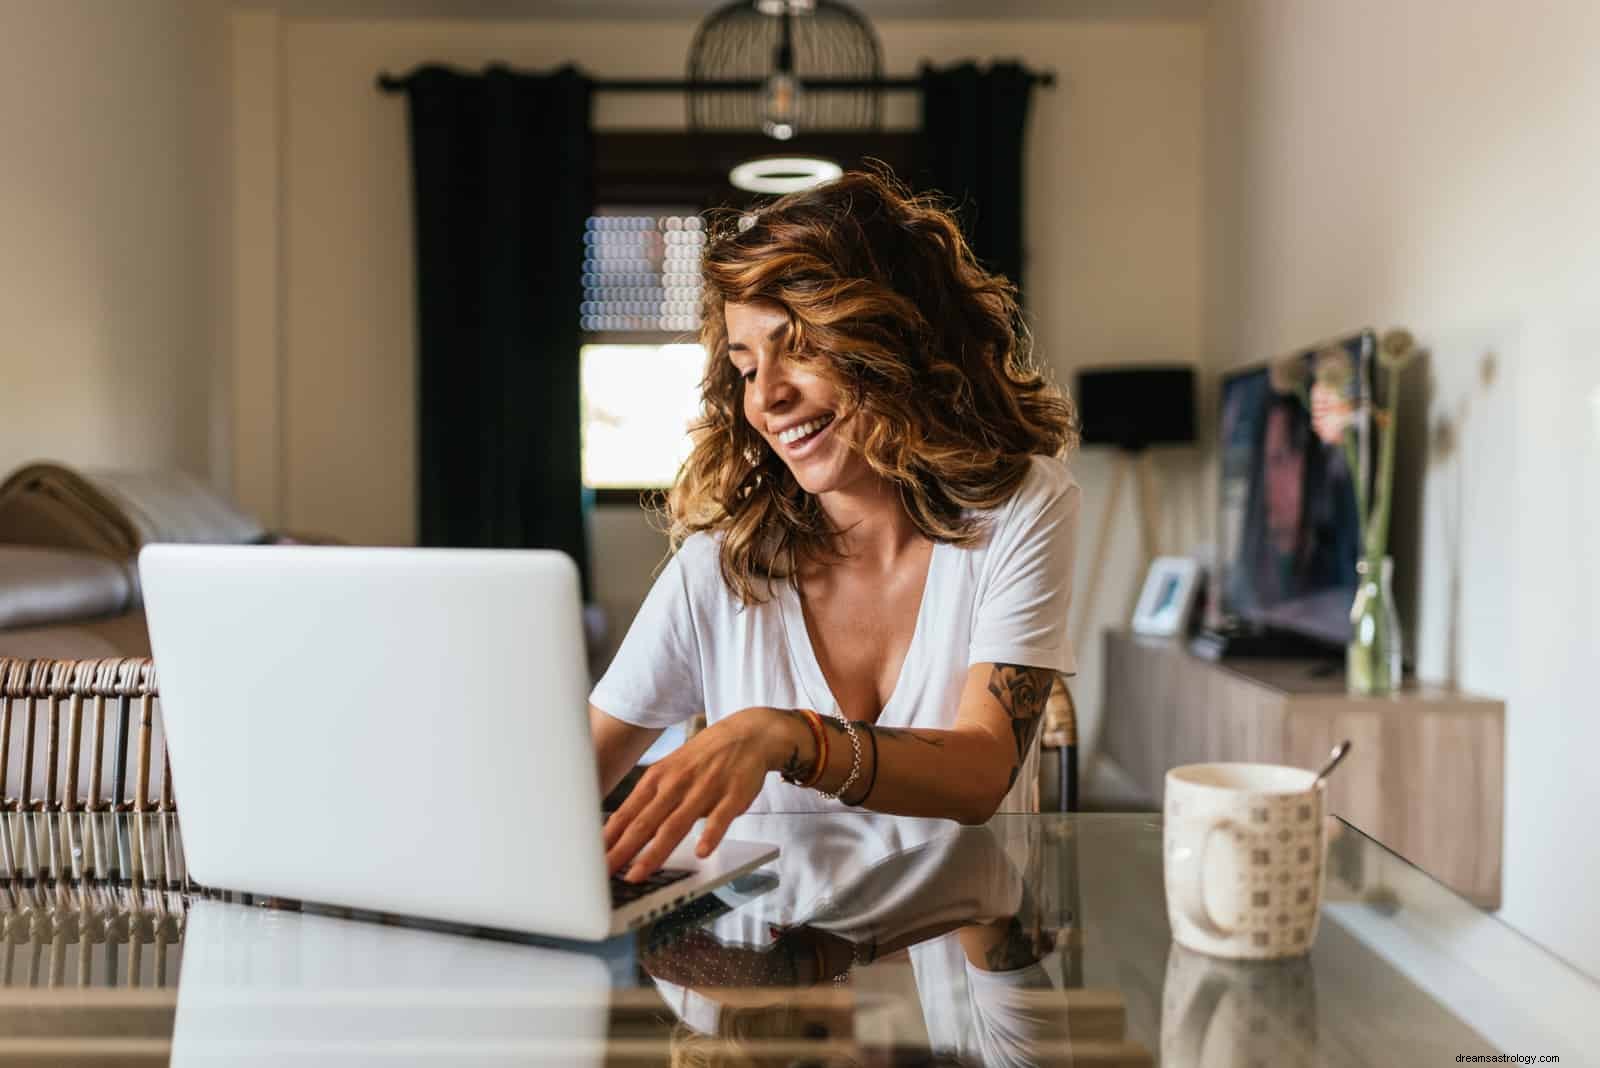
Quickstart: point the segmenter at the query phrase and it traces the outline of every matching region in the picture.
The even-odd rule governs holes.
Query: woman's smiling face
[[[872,471],[851,443],[851,417],[838,418],[843,399],[835,385],[789,354],[790,318],[779,304],[763,301],[748,303],[726,303],[724,310],[729,359],[743,379],[743,410],[745,418],[793,472],[802,489],[814,496],[846,488]]]

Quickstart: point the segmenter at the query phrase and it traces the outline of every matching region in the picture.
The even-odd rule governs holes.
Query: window
[[[580,356],[584,484],[599,491],[654,489],[669,486],[689,452],[688,427],[698,414],[704,353],[697,341],[700,292],[699,263],[705,235],[700,215],[688,208],[602,208],[587,221],[580,320],[585,339]]]
[[[700,405],[700,382],[704,369],[704,353],[700,344],[650,344],[602,343],[583,345],[581,352],[583,471],[585,485],[597,489],[666,488],[689,453],[688,427],[698,414]]]

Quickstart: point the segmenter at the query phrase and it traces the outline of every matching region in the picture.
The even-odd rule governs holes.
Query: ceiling
[[[662,19],[699,18],[722,4],[725,0],[228,0],[231,7],[272,9],[293,17],[376,18],[476,18],[513,20],[545,18]],[[1048,18],[1073,19],[1198,19],[1204,16],[1211,0],[851,0],[858,9],[873,19],[995,19]]]

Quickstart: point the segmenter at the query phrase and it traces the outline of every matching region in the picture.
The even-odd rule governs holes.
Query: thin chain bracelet
[[[861,765],[862,747],[854,724],[841,714],[836,714],[850,739],[852,747],[852,763],[850,771],[844,782],[836,792],[819,791],[824,797],[838,801],[849,789],[859,776]]]

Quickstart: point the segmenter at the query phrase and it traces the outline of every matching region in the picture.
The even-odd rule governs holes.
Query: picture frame
[[[1152,561],[1139,597],[1132,622],[1132,630],[1141,635],[1170,637],[1183,635],[1187,630],[1199,582],[1200,569],[1198,561],[1190,557],[1162,556]]]

